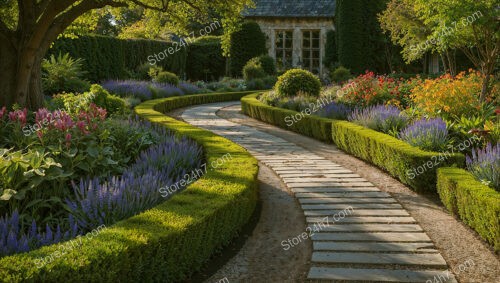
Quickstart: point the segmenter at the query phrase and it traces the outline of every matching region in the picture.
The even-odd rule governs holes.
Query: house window
[[[303,62],[302,64],[304,68],[310,71],[315,74],[320,74],[320,31],[313,30],[315,31],[303,31],[303,39],[302,54]]]
[[[289,30],[282,30],[280,31],[276,31],[276,61],[278,69],[282,70],[292,68],[293,46],[293,31]]]

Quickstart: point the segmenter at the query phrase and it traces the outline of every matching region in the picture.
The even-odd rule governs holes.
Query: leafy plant
[[[244,78],[247,82],[251,80],[260,79],[265,77],[266,73],[258,59],[259,58],[253,58],[247,62],[243,69],[243,74]]]
[[[403,113],[395,106],[389,106],[379,105],[377,106],[373,106],[363,109],[356,108],[348,117],[348,120],[355,123],[374,130],[385,133],[395,135],[403,128],[407,125],[408,121],[408,117]]]
[[[317,97],[320,95],[321,85],[320,79],[310,72],[305,70],[299,69],[291,69],[284,74],[278,78],[278,81],[275,86],[275,90],[278,95],[282,97],[292,97],[297,95],[301,92],[311,96]]]
[[[179,85],[179,78],[173,73],[165,71],[159,71],[153,78],[153,82],[158,83],[165,84],[169,84],[176,87]]]
[[[352,76],[350,70],[342,66],[341,66],[337,68],[331,73],[331,80],[339,84],[343,83],[349,80]]]
[[[83,78],[86,72],[82,70],[82,66],[83,60],[79,58],[75,59],[71,58],[67,52],[63,56],[60,52],[57,57],[51,55],[49,59],[44,59],[42,62],[42,81],[44,90],[50,94],[58,93],[63,91],[72,92],[83,92],[89,89],[90,84],[86,81]]]
[[[412,145],[420,148],[424,150],[437,151],[444,150],[449,140],[447,126],[445,122],[440,118],[430,119],[431,120],[423,119],[419,120],[410,125],[400,132],[399,137],[402,140]]]
[[[479,180],[483,183],[493,188],[498,191],[500,191],[500,143],[497,142],[496,146],[494,146],[489,142],[484,149],[477,149],[472,151],[472,155],[466,157],[466,161],[468,170]]]

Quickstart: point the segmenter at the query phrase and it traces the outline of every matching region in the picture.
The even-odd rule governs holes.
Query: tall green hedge
[[[391,45],[390,41],[387,36],[383,34],[376,16],[385,9],[388,1],[386,0],[337,0],[337,7],[335,21],[337,29],[337,50],[339,63],[355,73],[361,73],[368,69],[382,73],[386,73],[389,71],[385,52],[386,44]]]
[[[247,21],[243,23],[241,29],[231,35],[230,58],[230,65],[231,75],[236,76],[242,76],[242,72],[243,68],[248,61],[253,58],[267,53],[266,42],[266,38],[259,26],[256,22]]]
[[[165,60],[158,61],[157,65],[162,67],[179,75],[184,74],[186,65],[187,49],[177,47],[170,43],[162,41],[137,39],[120,39],[111,37],[97,36],[84,36],[77,38],[62,38],[56,41],[53,46],[49,51],[47,55],[55,54],[56,56],[60,53],[69,53],[71,57],[84,59],[83,68],[87,73],[86,78],[93,82],[97,82],[109,79],[124,79],[129,78],[129,71],[135,71],[140,64],[148,63],[148,56],[152,56],[166,50],[171,47],[178,50],[173,55],[169,55]]]
[[[248,222],[256,206],[258,185],[258,162],[244,148],[222,137],[167,116],[160,111],[190,105],[219,101],[230,101],[242,97],[245,93],[222,94],[212,94],[175,97],[145,102],[136,108],[136,113],[143,118],[167,128],[180,136],[185,136],[202,145],[205,150],[207,165],[218,160],[229,153],[231,157],[221,166],[208,171],[202,178],[192,184],[184,191],[175,195],[167,201],[147,211],[112,225],[90,240],[84,241],[60,256],[62,244],[51,245],[29,252],[0,258],[0,282],[169,282],[184,282],[192,274],[197,271],[218,251],[235,237],[240,229]],[[53,254],[54,261],[38,268],[35,261]]]
[[[324,63],[326,67],[331,68],[338,60],[337,50],[336,39],[337,36],[335,31],[331,30],[327,32],[327,37],[325,49],[325,54]]]
[[[186,68],[187,76],[190,80],[217,80],[226,74],[226,59],[223,55],[221,39],[220,37],[205,37],[199,39],[190,45],[188,49],[187,64]]]
[[[478,232],[481,237],[494,246],[496,251],[500,251],[500,193],[476,180],[470,173],[462,169],[454,168],[441,168],[438,170],[437,187],[441,200],[445,206],[453,215],[457,216],[468,225]]]

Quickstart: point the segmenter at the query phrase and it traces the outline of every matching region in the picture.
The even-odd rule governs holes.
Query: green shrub
[[[266,75],[266,73],[263,68],[261,64],[257,60],[251,59],[253,60],[249,60],[243,69],[243,75],[245,80],[247,81],[264,78]]]
[[[353,155],[371,163],[385,170],[398,179],[403,183],[408,185],[415,190],[421,192],[430,192],[434,193],[436,189],[436,171],[439,167],[454,166],[464,167],[465,163],[465,157],[461,154],[449,154],[423,151],[387,134],[380,133],[346,121],[333,121],[332,126],[332,138],[334,143],[341,149]]]
[[[246,82],[247,84],[247,89],[250,90],[263,90],[268,89],[263,79],[259,78],[251,80],[250,80]]]
[[[70,113],[77,114],[81,111],[86,111],[90,109],[90,104],[92,103],[101,108],[106,109],[109,114],[121,114],[125,113],[127,108],[125,102],[122,98],[112,95],[101,86],[96,84],[95,84],[90,87],[90,91],[81,94],[65,93],[56,95],[50,102],[50,108],[54,110],[63,109]]]
[[[161,71],[153,78],[153,82],[160,83],[166,83],[174,86],[178,86],[179,84],[179,78],[173,73],[165,71]]]
[[[210,81],[217,80],[226,74],[226,59],[223,55],[222,45],[220,37],[210,36],[202,37],[198,39],[189,46],[187,60],[187,77],[191,80],[201,80]]]
[[[350,70],[342,66],[341,66],[337,68],[332,72],[331,77],[332,81],[337,82],[335,83],[341,84],[347,81],[352,78],[352,74],[351,74]]]
[[[243,113],[251,117],[267,123],[311,137],[322,141],[329,142],[332,140],[331,127],[332,120],[300,113],[293,111],[270,106],[264,104],[257,99],[258,94],[251,94],[241,99]],[[273,100],[277,97],[270,96],[269,99]]]
[[[44,59],[42,63],[42,82],[44,90],[48,94],[53,94],[64,91],[73,92],[84,92],[90,87],[89,83],[83,79],[85,73],[82,69],[82,65],[84,60],[80,58],[76,59],[71,58],[67,52],[63,56],[61,53],[56,57],[52,54],[49,59]]]
[[[327,38],[325,48],[325,52],[324,65],[330,68],[333,67],[336,62],[338,62],[337,50],[336,41],[336,35],[335,31],[331,30],[327,32]]]
[[[251,59],[254,60],[258,61],[266,73],[267,75],[272,76],[276,75],[276,65],[274,60],[271,56],[267,55],[261,55],[261,56]]]
[[[159,74],[159,73],[164,71],[162,67],[156,66],[150,66],[147,73],[148,77],[148,79],[154,80]]]
[[[286,73],[279,77],[275,87],[278,95],[284,97],[291,97],[295,96],[300,93],[304,93],[308,95],[318,97],[320,93],[321,89],[321,83],[318,77],[308,71],[299,69],[290,69]]]
[[[136,108],[137,114],[153,123],[159,124],[178,134],[194,140],[204,147],[207,165],[229,154],[233,157],[222,166],[209,171],[200,179],[191,185],[184,191],[175,195],[161,205],[109,227],[90,240],[63,243],[44,247],[31,252],[0,258],[0,277],[2,282],[60,282],[70,278],[75,282],[166,282],[178,282],[187,280],[191,274],[196,272],[218,251],[236,236],[243,225],[247,223],[255,208],[257,201],[257,182],[258,162],[245,149],[217,135],[166,116],[154,109],[171,109],[197,104],[220,101],[230,101],[240,98],[244,93],[236,94],[216,94],[185,96],[146,102]],[[39,263],[42,258],[52,258],[51,262],[39,267]]]
[[[230,71],[233,76],[241,76],[243,68],[248,61],[253,58],[261,55],[267,53],[266,42],[266,37],[262,32],[259,25],[255,22],[244,22],[239,31],[235,32],[231,35],[230,58]]]
[[[500,193],[476,180],[470,173],[462,169],[454,168],[441,168],[438,170],[437,183],[437,189],[442,202],[445,206],[453,215],[457,216],[468,225],[478,232],[480,236],[493,246],[496,251],[500,251],[500,224],[499,220],[500,210]]]

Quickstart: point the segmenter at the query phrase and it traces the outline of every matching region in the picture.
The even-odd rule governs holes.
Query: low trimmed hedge
[[[441,153],[424,151],[394,137],[364,127],[347,121],[332,121],[332,138],[334,143],[341,149],[353,155],[369,162],[381,168],[418,192],[436,192],[437,172],[438,167],[445,167],[456,166],[461,167],[465,166],[465,156],[461,154],[451,154],[445,155]]]
[[[35,260],[52,255],[57,252],[64,243],[48,246],[26,253],[0,258],[0,282],[60,282],[66,280],[73,282],[177,282],[185,279],[198,270],[213,254],[231,241],[250,218],[255,208],[257,200],[257,186],[258,162],[247,151],[238,145],[212,133],[190,125],[167,116],[155,109],[170,109],[202,103],[233,100],[245,94],[230,94],[211,94],[168,98],[146,102],[136,107],[136,113],[142,117],[170,129],[179,135],[189,137],[203,146],[208,164],[229,153],[233,159],[228,160],[220,167],[208,171],[205,175],[182,192],[175,195],[167,201],[145,212],[110,226],[94,238],[69,251],[63,256],[40,268],[35,265]]]
[[[350,122],[327,119],[314,116],[303,115],[295,111],[269,106],[262,103],[257,99],[258,94],[252,94],[241,99],[243,112],[253,118],[323,141],[332,142],[344,151],[373,164],[383,169],[415,190],[421,192],[436,192],[436,171],[438,167],[457,166],[462,168],[465,164],[465,157],[461,154],[453,154],[445,155],[421,150],[391,136],[365,128]],[[301,120],[291,125],[285,119],[298,114]],[[419,167],[426,168],[422,174],[418,174]]]
[[[438,171],[437,189],[442,202],[449,211],[475,230],[483,238],[489,243],[494,246],[495,251],[500,251],[500,193],[476,180],[473,175],[463,169],[455,168],[440,168]]]
[[[270,106],[260,102],[257,98],[260,94],[251,94],[241,99],[242,105],[242,111],[247,115],[251,117],[291,131],[323,141],[328,142],[332,142],[331,127],[332,120],[315,116],[311,116],[294,111]]]

